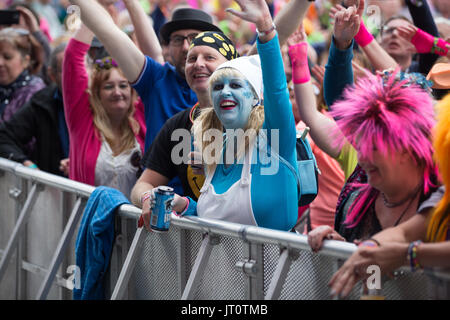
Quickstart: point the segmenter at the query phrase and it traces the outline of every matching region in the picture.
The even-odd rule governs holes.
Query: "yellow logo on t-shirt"
[[[188,164],[187,173],[187,180],[191,189],[196,197],[199,198],[200,194],[200,189],[201,189],[203,185],[205,180],[205,176],[204,175],[200,175],[194,174],[194,173],[191,166],[189,165]]]

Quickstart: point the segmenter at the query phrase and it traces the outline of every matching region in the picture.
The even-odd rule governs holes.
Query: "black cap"
[[[220,28],[219,28],[213,24],[212,17],[207,13],[201,10],[190,8],[179,8],[173,12],[172,20],[166,23],[161,27],[160,32],[160,36],[165,43],[169,43],[171,33],[178,30],[187,29],[195,29],[201,31],[215,31],[222,32]]]

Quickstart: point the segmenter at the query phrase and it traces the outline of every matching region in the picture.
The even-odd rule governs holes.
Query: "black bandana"
[[[230,39],[229,39],[222,33],[210,31],[206,31],[208,32],[203,32],[197,35],[192,41],[190,48],[192,48],[195,46],[208,46],[215,49],[224,56],[227,60],[231,60],[236,58],[239,56],[235,48]]]

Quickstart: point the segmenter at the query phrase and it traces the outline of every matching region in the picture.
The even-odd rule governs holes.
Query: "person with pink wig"
[[[353,175],[350,176],[340,195],[337,206],[334,229],[328,226],[319,226],[308,234],[308,240],[313,251],[320,250],[324,239],[329,239],[359,242],[370,237],[381,230],[396,226],[412,217],[418,212],[422,211],[421,205],[438,187],[437,168],[433,160],[433,149],[431,141],[431,130],[435,122],[432,100],[429,94],[413,81],[405,80],[397,72],[377,76],[373,75],[361,79],[354,85],[346,86],[340,99],[331,106],[331,113],[337,124],[335,128],[336,146],[340,148],[349,142],[357,151],[358,165]],[[338,49],[342,52],[351,49],[354,33],[358,31],[357,19],[352,19],[357,10],[348,8],[345,14],[350,18],[342,22],[345,26],[340,33],[335,33],[334,40]],[[351,59],[345,59],[345,54],[330,55],[331,60],[342,56],[341,67],[346,68],[347,63],[351,70]]]
[[[409,266],[412,272],[426,268],[450,268],[450,191],[448,187],[450,183],[450,163],[448,155],[450,151],[450,95],[448,95],[435,107],[438,111],[438,121],[433,131],[433,144],[435,151],[434,157],[438,164],[443,184],[429,201],[433,203],[431,208],[422,214],[417,214],[407,221],[393,228],[388,229],[374,235],[370,246],[363,245],[359,247],[338,271],[334,275],[330,281],[331,294],[346,297],[357,282],[370,276],[365,271],[369,265],[379,265],[382,274],[389,274],[401,266]]]

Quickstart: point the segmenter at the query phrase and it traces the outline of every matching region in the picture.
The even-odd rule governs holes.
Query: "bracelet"
[[[448,50],[446,47],[446,43],[444,40],[437,37],[434,37],[433,44],[430,52],[433,54],[438,54],[436,55],[444,56],[447,54]]]
[[[28,168],[35,169],[39,168],[38,167],[35,163],[32,163],[32,164],[28,166]]]
[[[418,261],[417,256],[417,249],[420,244],[422,244],[422,241],[420,240],[416,240],[418,241],[411,242],[408,248],[408,251],[407,258],[410,264],[411,270],[412,273],[418,269],[422,269],[422,267]]]
[[[272,26],[269,30],[263,31],[259,31],[257,28],[256,31],[258,35],[258,37],[262,37],[267,35],[271,33],[272,31],[276,30],[276,26],[274,22],[272,22]]]
[[[179,216],[183,216],[183,215],[187,210],[189,207],[190,201],[188,197],[181,197],[185,199],[186,199],[187,202],[186,206],[183,211],[179,213],[175,211],[174,210],[175,215]]]
[[[152,196],[152,190],[147,190],[149,191],[144,191],[146,192],[142,193],[141,198],[141,205],[143,205],[144,201],[148,199]]]

